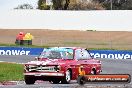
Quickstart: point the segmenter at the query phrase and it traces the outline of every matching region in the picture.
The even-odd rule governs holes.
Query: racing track
[[[75,82],[77,81],[73,81],[73,82],[70,83],[72,84],[51,84],[47,82],[45,82],[37,84],[37,83],[34,85],[27,85],[23,82],[17,85],[1,86],[0,87],[3,88],[9,88],[7,87],[14,88],[132,88],[132,82],[128,84],[111,84],[109,83],[105,84],[107,83],[95,84],[85,84],[84,86],[80,86]],[[111,74],[109,73],[114,74],[130,74],[132,77],[132,60],[123,60],[107,59],[100,59],[102,62],[102,71],[104,71],[100,74]],[[35,56],[0,56],[0,61],[15,62],[20,63],[24,63],[34,59]]]

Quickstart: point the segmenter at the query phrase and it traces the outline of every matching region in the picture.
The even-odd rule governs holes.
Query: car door
[[[90,54],[86,51],[88,50],[82,49],[77,49],[75,52],[75,59],[77,60],[77,64],[84,67],[85,72],[86,74],[90,74],[91,70],[89,62],[89,59],[91,59]]]

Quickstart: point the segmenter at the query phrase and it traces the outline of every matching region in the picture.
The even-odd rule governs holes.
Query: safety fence
[[[97,58],[101,58],[116,59],[132,59],[132,51],[122,50],[89,50],[92,57]],[[42,52],[44,48],[34,48],[20,47],[0,47],[0,55],[38,55]]]

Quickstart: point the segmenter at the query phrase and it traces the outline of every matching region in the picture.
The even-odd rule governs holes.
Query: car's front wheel
[[[59,79],[56,79],[49,81],[54,84],[56,84],[60,83],[60,80]]]
[[[34,84],[36,80],[33,78],[25,76],[24,79],[25,79],[25,83],[28,84]]]
[[[67,70],[65,74],[65,78],[60,82],[66,84],[70,83],[71,79],[71,71],[69,70]]]

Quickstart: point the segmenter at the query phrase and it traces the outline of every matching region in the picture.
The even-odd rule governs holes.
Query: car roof
[[[60,48],[71,49],[84,49],[86,48],[76,47],[48,47],[51,48]]]

